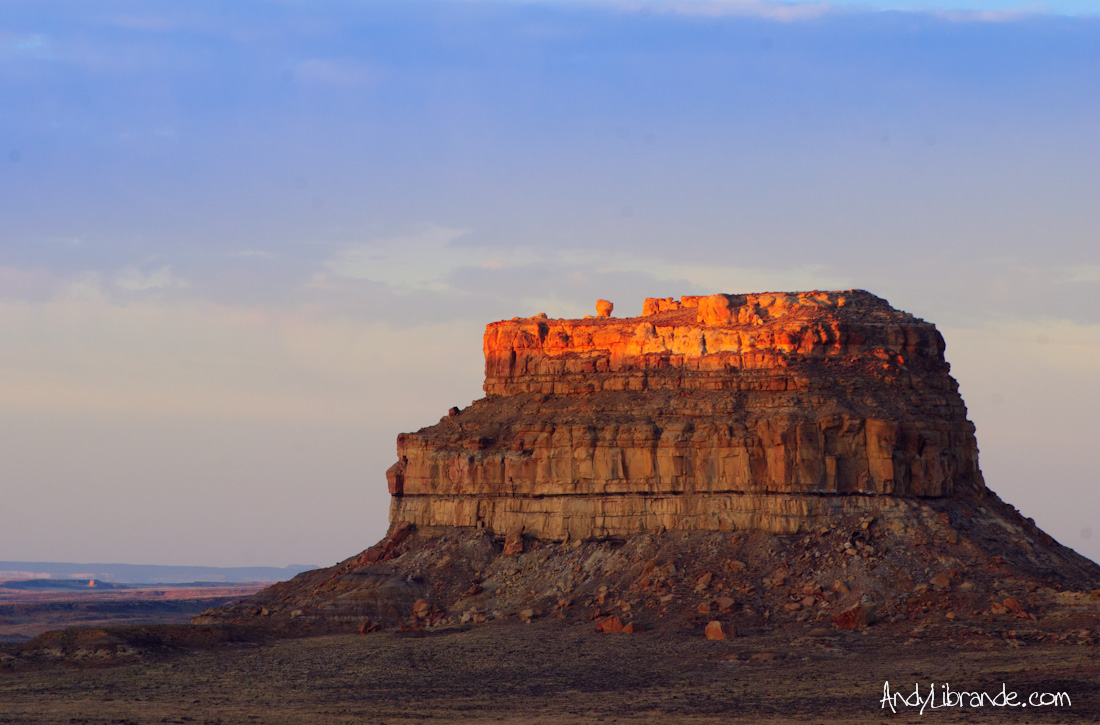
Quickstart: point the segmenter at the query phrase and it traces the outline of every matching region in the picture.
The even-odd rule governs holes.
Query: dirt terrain
[[[872,520],[842,520],[809,536],[704,532],[645,535],[624,541],[550,543],[456,531],[433,537],[396,530],[380,544],[335,567],[305,573],[232,606],[207,611],[191,625],[79,628],[43,634],[28,642],[0,646],[0,723],[707,722],[878,722],[885,682],[909,700],[917,681],[925,697],[931,683],[996,696],[1004,687],[1024,701],[1034,693],[1069,697],[1058,707],[938,707],[923,714],[896,701],[898,722],[1100,722],[1100,601],[1093,564],[1025,527],[1009,538],[992,534],[1019,520],[1010,508],[990,498],[967,517],[953,518],[929,503],[897,530]],[[716,623],[729,639],[707,639]],[[632,633],[596,632],[630,626]]]
[[[931,681],[964,690],[1000,693],[1003,684],[1023,698],[1033,693],[1067,693],[1071,704],[1058,707],[992,707],[925,710],[901,707],[892,722],[946,722],[1082,723],[1100,720],[1100,665],[1092,645],[1045,644],[999,636],[960,640],[932,630],[907,639],[894,626],[871,627],[863,631],[792,627],[720,641],[709,641],[696,629],[658,629],[631,635],[595,633],[592,623],[547,618],[530,624],[505,622],[435,631],[393,632],[215,644],[185,650],[133,653],[128,663],[111,666],[29,665],[0,673],[0,723],[255,723],[510,722],[869,723],[883,720],[882,695],[885,681],[908,696],[918,681],[924,694]]]
[[[98,581],[95,587],[47,586],[50,582],[33,581],[0,581],[0,642],[24,641],[49,630],[72,626],[99,626],[132,624],[185,623],[205,609],[230,603],[264,588],[265,583],[170,586],[111,585]],[[52,582],[69,585],[73,582]]]

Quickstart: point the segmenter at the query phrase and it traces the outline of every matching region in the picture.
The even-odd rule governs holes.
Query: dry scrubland
[[[0,673],[0,723],[192,723],[569,722],[690,722],[695,723],[880,722],[883,718],[880,702],[884,679],[911,692],[913,681],[949,682],[956,688],[998,691],[1003,683],[1019,693],[1064,691],[1072,697],[1071,708],[939,710],[920,716],[911,711],[891,718],[895,722],[959,723],[964,722],[1081,723],[1100,721],[1100,665],[1093,646],[1032,644],[999,638],[963,643],[935,638],[906,641],[888,628],[849,633],[825,628],[744,636],[728,641],[708,641],[695,632],[667,629],[632,635],[596,635],[591,624],[548,619],[526,624],[511,622],[437,632],[337,635],[143,655],[131,663],[106,667],[29,667]]]
[[[20,641],[57,628],[75,626],[133,625],[176,622],[185,623],[205,609],[223,605],[259,591],[264,584],[239,584],[208,586],[129,586],[114,588],[57,589],[53,590],[18,588],[11,582],[0,581],[0,641]],[[28,582],[13,582],[20,587]]]
[[[958,536],[932,508],[898,532],[872,521],[844,520],[813,536],[781,537],[762,533],[670,532],[614,542],[547,543],[528,539],[497,541],[485,532],[454,532],[437,538],[396,531],[375,547],[334,567],[308,572],[242,602],[198,617],[203,624],[68,630],[0,648],[0,723],[658,722],[879,722],[884,681],[909,694],[914,683],[949,682],[955,689],[1069,694],[1072,704],[1062,708],[905,711],[892,718],[900,722],[1100,722],[1100,592],[1089,590],[1091,565],[1050,542],[1029,547],[988,539],[983,517],[973,516]],[[1037,578],[1052,573],[1038,557],[1082,579],[1075,590]],[[641,628],[635,634],[600,634],[594,630],[611,615]],[[712,619],[735,626],[738,637],[709,642],[703,630]],[[869,627],[843,616],[870,604],[875,615]],[[351,634],[366,623],[382,629],[368,634]]]

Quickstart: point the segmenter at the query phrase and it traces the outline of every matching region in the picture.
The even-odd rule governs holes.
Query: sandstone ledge
[[[798,362],[830,360],[844,372],[846,368],[871,368],[880,375],[905,376],[928,369],[946,372],[943,339],[933,325],[891,307],[886,301],[860,289],[843,292],[774,293],[683,298],[689,304],[634,318],[592,318],[577,320],[534,318],[495,322],[486,327],[483,347],[486,361],[485,393],[490,396],[534,392],[565,394],[660,388],[717,390],[740,389],[782,390],[807,384],[814,376],[800,373]]]
[[[917,506],[913,501],[898,497],[855,495],[735,494],[657,495],[616,494],[596,497],[558,496],[530,497],[410,496],[394,497],[391,502],[390,519],[396,522],[407,522],[426,532],[443,527],[481,528],[500,533],[523,527],[525,534],[544,540],[619,538],[636,534],[664,530],[760,531],[777,534],[812,533],[841,517],[871,515],[883,521],[906,517]]]

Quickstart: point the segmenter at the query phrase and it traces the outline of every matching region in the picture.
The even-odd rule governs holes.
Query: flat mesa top
[[[893,322],[919,323],[923,322],[909,314],[891,307],[887,301],[863,290],[797,292],[771,292],[659,298],[646,298],[641,315],[634,317],[613,317],[607,307],[597,316],[587,315],[580,319],[552,318],[543,313],[527,318],[516,317],[488,324],[487,330],[534,324],[565,325],[569,327],[634,325],[645,323],[663,327],[668,326],[761,326],[778,321],[791,322],[825,318],[870,324]]]
[[[866,378],[881,389],[885,380],[900,374],[947,375],[943,338],[932,324],[890,306],[887,301],[861,289],[844,291],[735,294],[646,299],[641,317],[611,318],[612,304],[602,299],[596,306],[602,316],[580,319],[518,318],[487,324],[482,344],[486,362],[484,390],[487,395],[510,395],[527,392],[566,394],[613,390],[641,390],[663,385],[724,390],[735,383],[743,385],[747,375],[784,377],[800,366],[804,375],[821,378],[828,368],[844,367],[845,374]],[[777,380],[770,389],[799,384]]]

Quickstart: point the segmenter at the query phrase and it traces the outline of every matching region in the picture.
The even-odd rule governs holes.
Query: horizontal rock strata
[[[773,293],[646,300],[641,318],[516,319],[488,324],[484,337],[486,398],[428,428],[398,437],[398,462],[387,472],[392,499],[391,520],[426,526],[482,527],[501,533],[523,525],[529,534],[548,539],[623,536],[646,531],[754,529],[791,534],[837,515],[861,511],[900,516],[899,498],[939,497],[984,491],[974,431],[944,357],[944,342],[934,325],[897,310],[878,297],[859,290],[844,292]]]
[[[762,530],[781,535],[816,529],[844,516],[872,514],[883,520],[906,516],[910,512],[903,499],[893,497],[718,493],[712,494],[652,496],[648,495],[618,494],[599,496],[413,496],[394,498],[390,515],[397,520],[415,522],[419,528],[431,531],[449,526],[486,528],[498,532],[513,531],[521,527],[526,534],[542,539],[554,540],[619,537],[664,530],[711,531]]]

